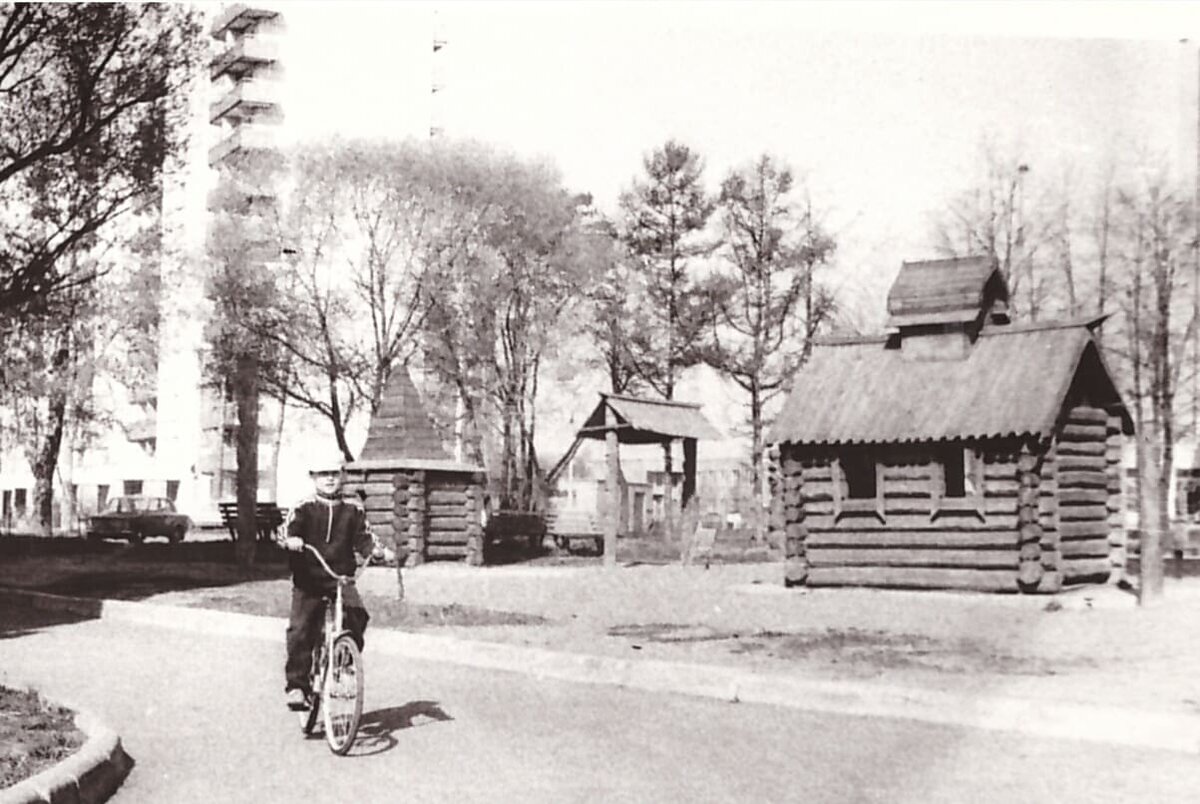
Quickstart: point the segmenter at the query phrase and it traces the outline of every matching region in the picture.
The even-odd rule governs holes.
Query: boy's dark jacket
[[[316,549],[335,572],[344,575],[352,575],[356,567],[355,553],[364,555],[370,552],[373,542],[364,510],[358,503],[340,498],[327,498],[321,495],[313,495],[297,504],[289,514],[286,527],[286,536],[299,538]],[[336,583],[325,571],[308,550],[288,556],[295,585],[310,591],[329,591],[336,587]]]

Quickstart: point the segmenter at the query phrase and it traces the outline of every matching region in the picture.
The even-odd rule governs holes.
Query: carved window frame
[[[843,485],[848,483],[840,454],[835,455],[830,462],[833,497],[834,523],[839,523],[846,515],[868,513],[875,514],[880,523],[886,523],[885,508],[884,464],[873,451],[867,450],[866,454],[873,465],[875,473],[875,498],[850,498],[847,494],[843,494]]]
[[[986,521],[985,459],[983,450],[973,444],[961,443],[964,471],[964,487],[969,479],[974,490],[961,497],[949,497],[945,495],[947,462],[942,457],[947,446],[935,445],[930,476],[931,488],[931,507],[930,520],[934,522],[939,516],[951,514],[969,514],[977,516],[981,521]],[[953,449],[958,442],[951,442],[949,449]]]

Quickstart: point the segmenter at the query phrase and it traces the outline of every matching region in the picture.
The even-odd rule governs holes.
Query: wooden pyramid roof
[[[453,461],[452,456],[446,451],[406,367],[398,367],[392,371],[384,390],[380,405],[370,422],[366,441],[359,461],[390,459]]]

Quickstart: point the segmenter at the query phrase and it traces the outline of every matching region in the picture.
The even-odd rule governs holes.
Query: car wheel
[[[172,530],[168,537],[170,544],[174,545],[180,543],[184,540],[186,533],[185,526],[179,525]]]

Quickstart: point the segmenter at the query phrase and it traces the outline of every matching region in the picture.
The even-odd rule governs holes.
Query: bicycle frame
[[[343,629],[343,588],[348,584],[355,583],[361,570],[370,563],[370,556],[368,556],[354,574],[347,576],[341,575],[333,571],[320,553],[313,546],[305,544],[304,549],[308,550],[318,561],[326,573],[337,582],[334,604],[334,634],[340,633]]]
[[[326,724],[326,738],[335,753],[344,755],[353,743],[361,710],[363,690],[361,659],[352,639],[348,646],[354,658],[350,666],[355,668],[352,677],[357,679],[356,702],[346,731],[334,737],[329,707],[321,702],[324,695],[336,695],[328,685],[338,677],[334,664],[338,661],[338,642],[350,636],[344,625],[344,586],[355,582],[362,568],[370,563],[369,555],[353,575],[344,576],[334,572],[316,549],[309,545],[304,545],[316,558],[326,572],[338,582],[333,596],[332,609],[326,608],[324,630],[321,641],[314,650],[312,696],[307,714],[301,718],[302,728],[307,735],[316,725],[319,711],[323,711]]]

